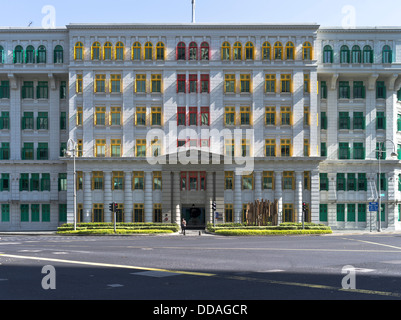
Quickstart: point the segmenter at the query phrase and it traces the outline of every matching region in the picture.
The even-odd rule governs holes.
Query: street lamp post
[[[76,149],[77,145],[73,139],[69,139],[67,143],[67,151],[70,157],[72,154],[73,160],[73,206],[74,206],[73,210],[74,214],[74,231],[76,231],[77,226],[76,197]]]
[[[383,147],[387,141],[391,142],[393,145],[393,151],[391,154],[392,157],[397,157],[398,155],[396,151],[395,143],[391,140],[390,139],[386,139],[383,143],[379,143],[378,153],[378,171],[379,175],[378,180],[378,226],[377,231],[379,232],[383,231],[381,229],[381,162],[382,154],[386,152],[386,148],[385,146],[383,151]]]

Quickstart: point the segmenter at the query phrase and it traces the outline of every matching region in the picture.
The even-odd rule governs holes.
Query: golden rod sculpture
[[[278,226],[278,200],[273,201],[275,202],[270,202],[270,200],[266,200],[262,199],[261,202],[259,199],[252,203],[248,203],[246,207],[245,218],[247,225],[252,226],[269,226],[267,225]]]

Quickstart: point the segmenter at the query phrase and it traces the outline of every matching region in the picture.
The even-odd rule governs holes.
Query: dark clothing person
[[[187,224],[185,219],[182,219],[181,226],[182,231],[183,235],[185,235],[186,227]]]

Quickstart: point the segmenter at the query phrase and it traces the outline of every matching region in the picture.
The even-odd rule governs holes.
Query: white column
[[[311,222],[315,223],[319,223],[320,217],[319,219],[320,207],[320,199],[319,170],[312,170],[311,173],[310,183],[311,197],[311,201],[309,207],[311,218]]]
[[[282,189],[282,178],[283,172],[281,171],[275,171],[275,189],[274,196],[275,194],[275,199],[278,200],[278,223],[279,225],[282,221],[283,214]]]
[[[302,222],[302,190],[303,174],[305,173],[301,172],[295,172],[296,176],[295,187],[296,187],[295,194],[295,214],[297,218],[296,222]]]
[[[109,210],[109,204],[113,202],[112,187],[111,189],[112,184],[111,177],[112,173],[110,172],[104,171],[104,194],[103,198],[104,210],[104,222],[108,222],[108,223],[113,221],[113,217],[111,212]]]
[[[242,176],[237,174],[235,174],[235,178],[234,185],[235,183],[234,194],[234,222],[239,223],[243,222],[242,221],[242,195],[241,184]]]
[[[173,195],[173,207],[175,211],[176,212],[172,212],[172,222],[177,224],[180,225],[181,217],[181,203],[180,195],[181,197],[180,182],[180,173],[178,172],[174,172],[173,177],[173,191],[172,189]]]
[[[132,183],[132,172],[125,172],[125,189],[124,193],[125,197],[124,206],[124,221],[127,222],[132,222],[133,218],[132,211],[133,213],[133,204]]]
[[[152,222],[153,220],[152,216],[153,214],[153,199],[152,195],[153,189],[152,172],[145,172],[145,193],[144,197],[145,199],[144,208],[145,218],[145,222]]]
[[[84,200],[83,204],[84,216],[84,222],[91,222],[92,216],[92,200],[91,179],[91,174],[93,173],[85,171],[87,172],[84,172]],[[86,214],[89,213],[89,215]]]
[[[260,171],[256,171],[254,172],[255,178],[255,200],[262,200],[262,172]]]
[[[213,172],[207,172],[207,183],[206,190],[207,194],[206,201],[206,223],[213,223],[213,218],[214,220],[212,207],[213,199]]]

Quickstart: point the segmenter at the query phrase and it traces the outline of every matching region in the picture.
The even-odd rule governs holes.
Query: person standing
[[[183,218],[181,223],[181,227],[183,235],[185,235],[186,227],[187,223],[185,219]]]

